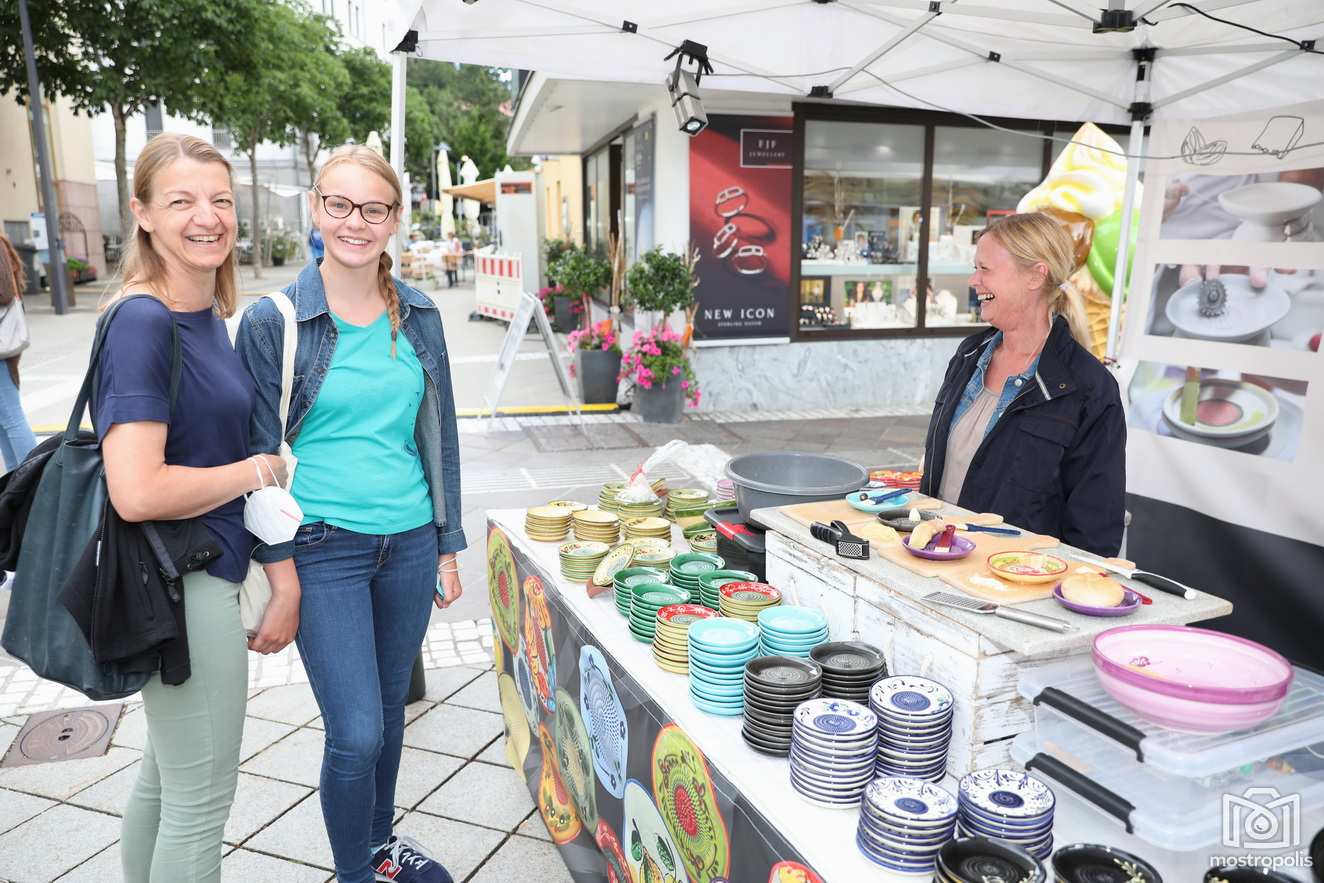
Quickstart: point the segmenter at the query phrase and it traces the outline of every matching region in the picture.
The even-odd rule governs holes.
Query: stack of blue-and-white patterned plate
[[[708,713],[727,716],[740,716],[744,708],[744,669],[746,663],[757,655],[758,629],[751,623],[719,617],[691,623],[688,633],[688,666],[692,701],[697,708]]]
[[[1022,848],[1042,861],[1052,853],[1053,841],[1052,831],[1056,797],[1049,786],[1026,772],[1003,768],[990,768],[969,773],[960,780],[958,793],[959,809],[957,836],[983,836],[1006,841]]]
[[[928,679],[910,676],[893,676],[877,682],[870,691],[870,707],[878,717],[876,773],[881,776],[908,777],[936,782],[941,780],[945,773],[948,750],[952,736],[953,700],[951,692],[944,686]]]
[[[821,611],[806,607],[792,607],[779,605],[765,608],[758,612],[757,621],[761,635],[760,644],[761,654],[768,656],[780,655],[808,659],[812,649],[828,640],[828,627],[826,617]]]
[[[870,860],[889,870],[904,874],[931,875],[939,852],[951,838],[957,822],[958,802],[951,794],[939,786],[912,778],[880,777],[869,783],[864,792],[857,835],[857,845]]]
[[[865,786],[873,779],[877,716],[865,706],[845,700],[817,698],[801,703],[794,712],[790,756],[790,777],[792,785],[801,796],[813,803],[834,808],[846,808],[858,805]]]

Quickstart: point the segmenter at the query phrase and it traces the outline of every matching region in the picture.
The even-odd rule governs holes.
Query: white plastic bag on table
[[[678,451],[687,447],[687,443],[679,440],[673,440],[655,451],[632,475],[625,488],[620,491],[617,497],[618,501],[626,503],[647,503],[659,499],[646,474],[651,470],[655,470],[672,459]]]

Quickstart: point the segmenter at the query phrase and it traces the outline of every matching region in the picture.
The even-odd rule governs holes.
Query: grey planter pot
[[[614,404],[616,400],[621,354],[617,352],[598,350],[576,350],[576,373],[579,383],[582,403],[587,404]]]
[[[653,423],[679,423],[682,417],[685,401],[679,378],[672,378],[667,384],[654,386],[646,389],[636,384],[634,392],[634,407],[644,422]]]
[[[577,318],[572,309],[573,299],[566,297],[557,297],[553,299],[554,309],[554,321],[557,329],[563,333],[568,333],[578,328]]]

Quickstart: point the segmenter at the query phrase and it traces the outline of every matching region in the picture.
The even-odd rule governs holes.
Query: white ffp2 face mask
[[[301,507],[288,491],[277,484],[263,487],[245,497],[244,527],[262,542],[271,545],[292,541],[304,517]]]

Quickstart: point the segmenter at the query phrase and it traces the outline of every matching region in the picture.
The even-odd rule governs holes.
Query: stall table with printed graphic
[[[1226,600],[1201,592],[1190,601],[1138,584],[1133,586],[1154,601],[1123,619],[1083,616],[1069,612],[1050,597],[1016,604],[1018,608],[1070,621],[1077,630],[1063,634],[987,615],[928,604],[920,599],[935,591],[960,592],[937,577],[919,575],[875,551],[867,561],[838,558],[830,546],[813,538],[804,522],[785,509],[762,509],[752,512],[752,519],[767,529],[766,580],[782,590],[787,602],[818,608],[826,614],[833,640],[857,638],[883,648],[890,672],[926,676],[945,684],[956,696],[953,739],[948,758],[948,773],[959,775],[973,770],[1010,763],[1011,739],[1033,725],[1033,706],[1016,692],[1016,679],[1025,667],[1089,652],[1094,635],[1116,626],[1145,623],[1186,624],[1229,614],[1233,608]],[[1073,547],[1045,545],[1041,550],[1075,564],[1068,554],[1086,554]],[[944,504],[942,514],[971,514]],[[987,543],[988,534],[969,534],[976,542]]]

